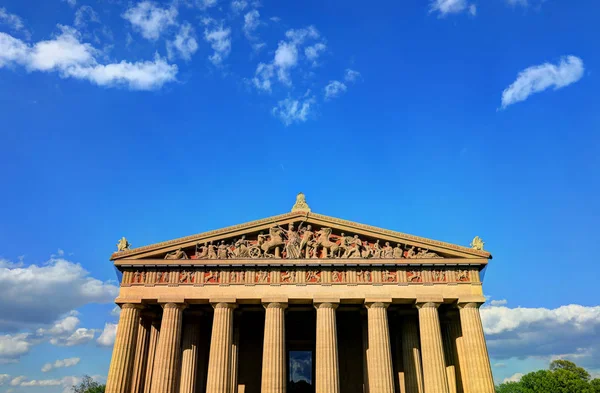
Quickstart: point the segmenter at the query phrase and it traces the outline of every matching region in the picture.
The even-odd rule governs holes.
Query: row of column
[[[403,367],[394,374],[386,302],[367,303],[367,324],[364,335],[365,393],[394,393],[394,375],[402,393],[494,393],[494,387],[484,335],[477,303],[459,304],[460,321],[452,321],[442,330],[438,310],[439,303],[417,303],[418,319],[411,317],[402,318],[398,347],[402,348],[398,361]],[[162,322],[141,318],[139,305],[125,304],[122,308],[106,388],[106,393],[192,393],[196,391],[199,331],[199,322],[186,323],[182,333],[182,320],[185,304],[167,303],[163,305]],[[234,334],[233,317],[234,303],[215,303],[206,388],[206,393],[237,393],[237,369],[238,335]],[[261,388],[261,393],[285,393],[287,384],[285,337],[285,309],[287,304],[283,302],[269,302],[264,304],[266,310],[265,319]],[[337,304],[332,302],[314,303],[317,313],[315,393],[340,393],[339,366],[336,319]],[[200,314],[196,312],[189,314],[190,319],[198,318]]]

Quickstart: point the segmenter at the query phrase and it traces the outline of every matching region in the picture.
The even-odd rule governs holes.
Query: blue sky
[[[600,150],[598,98],[598,3],[594,1],[536,0],[417,0],[371,4],[342,1],[262,1],[188,0],[159,2],[107,0],[53,0],[30,2],[0,0],[0,173],[0,287],[5,288],[0,297],[0,392],[60,392],[83,373],[106,378],[117,315],[112,314],[116,275],[108,259],[121,235],[139,246],[286,212],[301,190],[315,212],[464,245],[479,234],[495,257],[486,272],[484,290],[491,300],[482,312],[497,382],[545,366],[555,357],[567,357],[597,373],[600,369],[600,310],[596,288],[599,268],[592,247],[597,238]]]

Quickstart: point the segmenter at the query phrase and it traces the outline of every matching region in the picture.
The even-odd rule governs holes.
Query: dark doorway
[[[288,351],[287,355],[288,359],[288,385],[287,389],[288,393],[315,393],[314,379],[315,367],[315,359],[314,359],[316,340],[316,314],[313,307],[289,307],[286,319],[286,343]]]
[[[289,372],[288,393],[307,393],[314,392],[313,386],[313,377],[312,373],[313,367],[313,351],[289,351],[288,358],[289,356]]]

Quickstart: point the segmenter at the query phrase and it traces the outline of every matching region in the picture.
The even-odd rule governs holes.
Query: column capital
[[[313,304],[316,309],[337,309],[339,305],[338,303],[330,302],[314,302]]]
[[[484,303],[480,302],[459,302],[461,303],[457,303],[457,308],[461,309],[468,308],[475,308],[477,309]]]
[[[215,309],[227,309],[225,308],[233,309],[237,308],[237,304],[236,303],[224,302],[217,302],[215,303],[211,303],[212,307]]]
[[[287,307],[287,303],[283,302],[263,302],[263,307],[266,309],[277,308],[282,309],[286,309]]]
[[[177,308],[181,310],[183,310],[189,306],[185,303],[180,303],[168,302],[166,303],[162,303],[161,306],[164,309],[168,309]]]
[[[366,300],[365,305],[365,307],[368,309],[382,308],[387,309],[390,304],[389,302],[367,302]]]
[[[145,307],[144,306],[143,304],[125,303],[120,305],[121,309],[137,309],[141,310]]]
[[[417,309],[426,308],[435,308],[437,309],[441,304],[441,302],[418,302],[414,304]]]

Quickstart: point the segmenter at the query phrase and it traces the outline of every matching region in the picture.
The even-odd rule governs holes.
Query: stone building
[[[485,299],[482,292],[482,274],[491,257],[477,236],[468,248],[312,213],[301,193],[290,213],[134,249],[123,237],[111,259],[122,276],[119,296],[116,301],[122,308],[107,383],[106,393],[281,393],[285,392],[354,393],[494,393],[494,385],[479,310]]]

